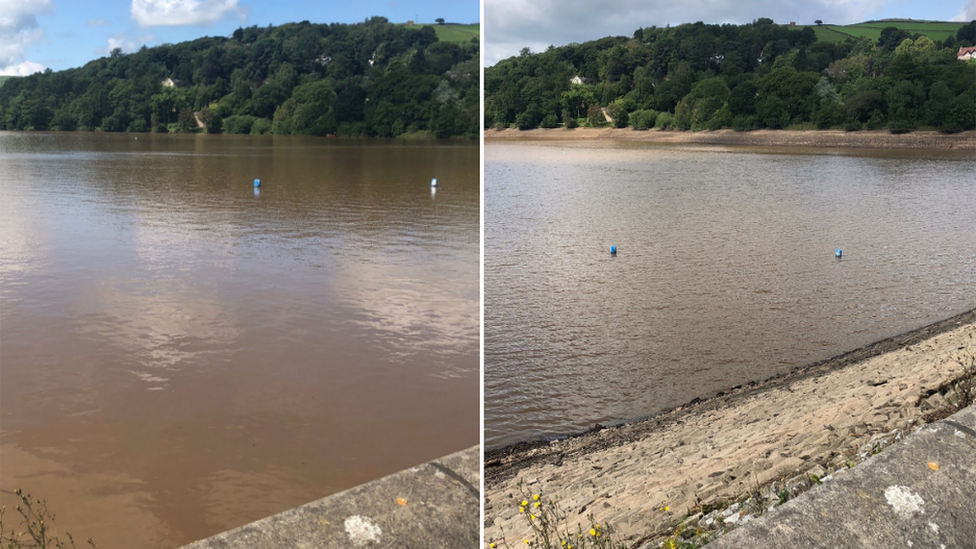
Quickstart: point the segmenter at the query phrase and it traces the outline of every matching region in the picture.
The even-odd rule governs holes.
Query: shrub
[[[557,116],[554,114],[550,114],[545,116],[540,124],[542,128],[554,128],[558,127],[559,123]]]
[[[667,112],[661,112],[656,119],[654,127],[657,129],[662,130],[668,129],[671,127],[673,119],[673,115]]]
[[[256,118],[251,128],[250,134],[255,135],[261,135],[266,134],[270,132],[272,127],[272,122],[265,118]]]
[[[251,133],[252,127],[255,121],[255,117],[248,115],[233,115],[224,119],[223,128],[225,133],[234,134],[247,134]]]
[[[527,111],[518,115],[516,119],[516,126],[521,130],[535,129],[538,125],[538,122],[533,112]]]
[[[736,116],[732,119],[731,126],[735,131],[751,131],[759,129],[761,123],[758,115],[740,115]]]
[[[879,111],[875,111],[873,115],[868,119],[867,124],[867,130],[876,130],[884,128],[886,126],[887,120],[885,116]]]
[[[646,130],[654,127],[657,118],[660,113],[655,110],[639,110],[630,114],[630,126],[637,130]]]

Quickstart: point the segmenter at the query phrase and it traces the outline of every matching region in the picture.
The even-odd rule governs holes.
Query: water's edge
[[[621,420],[609,425],[598,424],[588,430],[557,434],[517,442],[498,447],[485,447],[485,462],[486,480],[498,475],[500,470],[489,472],[489,468],[496,469],[501,465],[501,458],[530,452],[534,449],[544,447],[554,440],[578,438],[604,429],[647,422],[653,422],[645,432],[665,422],[672,421],[694,409],[715,409],[728,402],[800,380],[819,376],[830,371],[841,369],[882,354],[917,343],[965,324],[976,322],[976,307],[933,323],[859,347],[836,356],[811,363],[784,374],[777,375],[764,380],[748,382],[714,394],[696,398],[655,415],[635,417]],[[519,468],[529,456],[524,456],[504,469]]]

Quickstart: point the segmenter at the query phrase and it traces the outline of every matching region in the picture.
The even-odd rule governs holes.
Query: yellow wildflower
[[[589,531],[590,535],[592,536],[596,536],[597,533],[596,530],[591,528]]]
[[[539,502],[535,502],[534,505],[534,507],[538,508],[540,505],[540,503]]]
[[[528,505],[528,501],[524,500],[523,500],[520,505],[522,506],[526,506]]]
[[[540,497],[538,494],[533,495],[533,501],[538,501]]]

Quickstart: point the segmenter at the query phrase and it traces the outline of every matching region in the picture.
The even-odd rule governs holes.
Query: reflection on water
[[[754,149],[676,148],[648,144],[489,144],[485,152],[485,438],[488,446],[584,430],[593,426],[650,415],[752,380],[761,380],[976,307],[976,197],[974,153],[918,152],[763,151]],[[833,259],[836,248],[845,250],[841,262]]]
[[[0,361],[2,485],[24,487],[48,500],[62,528],[97,541],[100,547],[164,547],[189,542],[477,443],[479,436],[479,147],[465,144],[430,145],[380,141],[187,136],[0,133]],[[427,194],[433,176],[443,182],[437,196]]]

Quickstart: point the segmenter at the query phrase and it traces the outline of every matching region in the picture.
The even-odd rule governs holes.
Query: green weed
[[[70,533],[64,532],[67,542],[60,539],[54,526],[54,515],[48,511],[46,501],[38,500],[19,489],[12,492],[5,490],[0,491],[19,497],[19,502],[15,508],[21,519],[18,527],[8,530],[8,524],[4,523],[5,506],[0,508],[0,549],[75,549],[75,542]],[[86,543],[94,549],[97,547],[93,540],[89,538]]]

